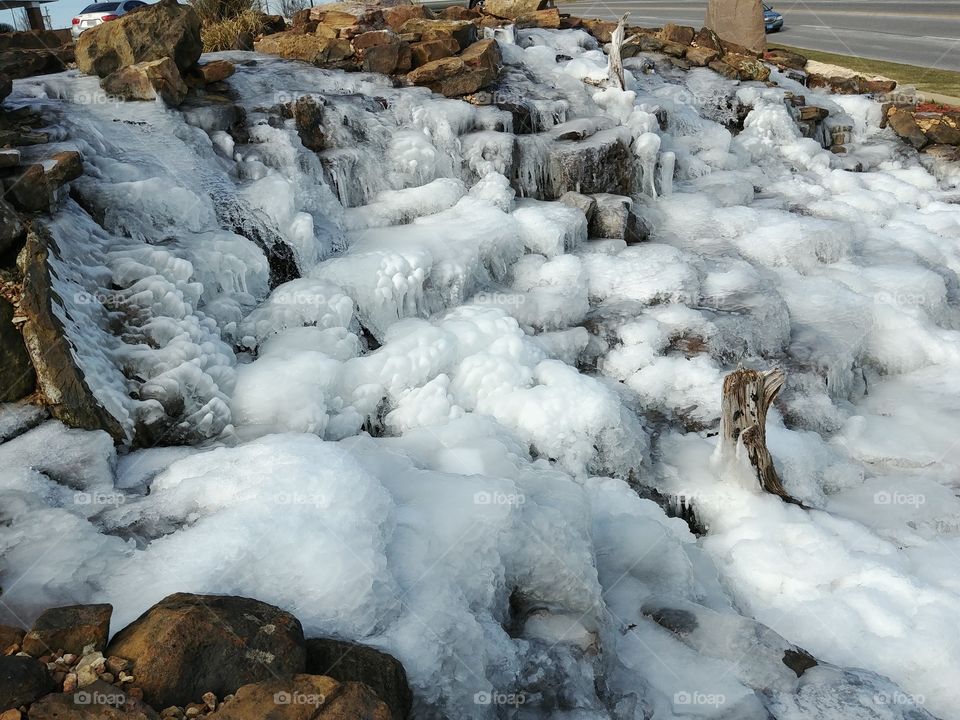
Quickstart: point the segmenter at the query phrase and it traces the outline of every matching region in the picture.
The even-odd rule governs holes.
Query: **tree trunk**
[[[612,83],[621,90],[625,90],[625,84],[624,71],[621,53],[621,49],[625,39],[626,23],[629,13],[624,13],[611,36],[611,45],[609,54],[608,69],[608,74]]]
[[[740,367],[725,378],[723,383],[721,441],[725,446],[722,451],[732,457],[736,453],[738,441],[742,442],[762,489],[789,502],[803,506],[801,502],[790,496],[781,483],[766,445],[765,423],[768,409],[782,388],[785,378],[783,371],[778,369],[761,372]]]

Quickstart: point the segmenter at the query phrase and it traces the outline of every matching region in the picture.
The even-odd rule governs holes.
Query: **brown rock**
[[[385,23],[384,15],[381,9],[372,5],[345,2],[324,4],[311,8],[310,13],[310,19],[339,30],[350,28],[367,27],[371,29],[382,28]]]
[[[362,51],[360,55],[362,69],[366,72],[374,72],[384,74],[391,74],[395,72],[399,64],[400,56],[401,42],[397,40],[390,44],[373,46]]]
[[[314,675],[326,675],[342,683],[361,683],[371,689],[389,708],[394,720],[403,720],[408,717],[412,706],[412,693],[409,687],[405,670],[400,662],[392,656],[374,648],[356,643],[333,639],[308,639],[307,643],[307,673]]]
[[[830,115],[827,109],[815,106],[804,106],[799,109],[799,120],[803,122],[820,122]]]
[[[29,715],[30,720],[158,720],[159,716],[153,709],[117,687],[102,681],[97,681],[80,690],[68,693],[54,693],[44,697],[30,707]]]
[[[611,42],[613,32],[617,26],[616,22],[607,21],[592,19],[582,19],[582,27],[590,34],[601,43],[607,43]]]
[[[894,111],[888,116],[887,121],[888,126],[893,129],[896,134],[916,149],[921,149],[930,143],[930,141],[917,124],[912,113],[905,111]]]
[[[678,43],[663,41],[663,46],[660,51],[673,58],[683,58],[690,46],[688,46]]]
[[[25,234],[24,226],[16,212],[4,199],[0,196],[0,266],[9,266],[22,246]],[[0,625],[0,651],[13,643],[11,632],[16,629]],[[20,638],[15,641],[19,644]]]
[[[728,53],[723,56],[723,62],[736,69],[741,80],[758,81],[763,82],[770,78],[770,68],[753,56]]]
[[[199,66],[198,71],[205,83],[208,84],[225,80],[230,77],[235,73],[235,67],[233,63],[225,60],[215,60]]]
[[[414,4],[400,5],[392,7],[383,8],[382,12],[384,21],[389,28],[398,31],[409,19],[433,19],[433,13],[424,5],[418,3]]]
[[[133,661],[133,673],[146,701],[155,706],[185,705],[210,691],[222,697],[244,685],[266,679],[287,676],[304,671],[306,655],[301,625],[297,619],[276,607],[251,599],[229,596],[178,594],[167,597],[114,637],[108,648],[109,653]]]
[[[9,75],[0,72],[0,102],[12,93],[12,80]]]
[[[25,631],[17,627],[5,625],[0,625],[0,648],[6,648],[12,645],[21,645]]]
[[[320,66],[328,65],[344,61],[353,56],[353,49],[351,44],[348,40],[336,38],[328,38],[315,35],[306,35],[290,31],[286,31],[261,38],[255,42],[255,49],[259,52],[270,54],[289,59],[300,60]]]
[[[662,29],[659,35],[660,38],[668,42],[678,43],[686,45],[691,45],[696,34],[694,28],[687,26],[682,26],[671,23],[667,23]]]
[[[543,9],[546,5],[545,0],[485,0],[483,8],[485,13],[501,18],[510,19],[515,19],[522,16],[530,14]]]
[[[241,687],[232,698],[224,703],[216,713],[218,720],[391,720],[390,710],[369,688],[359,683],[351,682],[340,683],[332,678],[314,675],[298,674],[291,678],[269,680]]]
[[[292,114],[301,141],[306,148],[316,151],[325,149],[325,140],[322,123],[323,119],[323,105],[311,96],[304,96],[297,99],[292,105]]]
[[[556,29],[560,28],[560,10],[554,7],[525,14],[520,16],[516,19],[515,24],[518,29],[529,28]]]
[[[806,66],[808,58],[798,53],[780,48],[773,48],[766,52],[764,59],[776,65],[781,68],[786,68],[798,70],[803,70]]]
[[[401,28],[401,33],[420,33],[422,40],[435,39],[444,36],[452,36],[457,42],[460,49],[464,50],[477,41],[477,27],[474,23],[467,21],[414,19],[407,20]]]
[[[708,65],[719,57],[719,52],[710,48],[690,47],[685,54],[685,59],[693,65],[702,67]]]
[[[942,161],[951,162],[960,162],[960,147],[944,145],[930,145],[923,150],[923,153]]]
[[[10,656],[0,658],[0,712],[32,703],[37,699],[54,690],[53,683],[45,664],[27,656]]]
[[[353,38],[353,48],[358,51],[379,46],[393,44],[399,41],[398,36],[390,30],[377,30],[373,31],[365,32]]]
[[[703,26],[696,34],[693,39],[692,44],[695,46],[717,51],[718,53],[722,52],[722,48],[720,39],[714,31]]]
[[[482,14],[476,10],[464,7],[460,5],[454,5],[442,9],[438,15],[441,19],[452,20],[460,20],[475,21],[482,17]]]
[[[623,58],[631,58],[642,52],[661,52],[665,45],[664,41],[655,36],[644,34],[640,34],[633,37],[622,46],[621,53]]]
[[[107,93],[127,100],[153,100],[159,96],[168,104],[174,106],[180,105],[186,97],[188,90],[174,61],[170,58],[126,65],[102,80],[101,85]]]
[[[0,295],[0,402],[14,402],[32,393],[35,387],[35,374],[21,334],[13,324],[14,306],[5,298]],[[3,637],[0,641],[0,648],[18,647],[22,639],[22,631],[3,626]]]
[[[960,125],[957,121],[958,114],[952,118],[948,114],[934,113],[915,113],[914,118],[917,125],[924,134],[932,143],[942,145],[960,145]]]
[[[112,610],[112,606],[108,604],[78,605],[53,608],[44,611],[37,619],[30,630],[25,636],[22,644],[24,651],[35,657],[61,648],[66,653],[81,655],[86,646],[93,645],[95,650],[102,650],[106,647]]]
[[[122,16],[116,20],[102,24],[84,32],[76,44],[76,63],[83,72],[104,77],[128,65],[167,58],[172,58],[180,70],[186,70],[196,63],[202,52],[199,17],[191,6],[178,4],[176,0],[159,0],[161,1]]]
[[[444,58],[449,57],[459,51],[459,47],[456,41],[450,36],[444,37],[446,38],[414,43],[411,46],[412,62],[412,67],[419,67],[427,63]]]

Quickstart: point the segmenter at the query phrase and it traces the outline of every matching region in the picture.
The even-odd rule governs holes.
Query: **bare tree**
[[[279,14],[288,19],[292,18],[295,13],[313,5],[309,0],[276,0]]]

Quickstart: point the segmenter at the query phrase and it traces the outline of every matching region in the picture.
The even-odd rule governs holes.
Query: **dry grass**
[[[264,17],[259,11],[248,9],[232,17],[216,21],[204,22],[201,31],[201,35],[205,52],[212,52],[233,49],[237,49],[237,40],[241,35],[249,33],[255,36],[261,33],[264,28]]]

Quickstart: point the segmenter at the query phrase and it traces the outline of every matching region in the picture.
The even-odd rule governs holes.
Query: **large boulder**
[[[155,100],[159,95],[168,105],[179,106],[186,97],[188,89],[180,74],[178,67],[170,57],[157,60],[137,63],[123,67],[104,78],[101,84],[106,93],[128,100]]]
[[[300,60],[319,66],[340,66],[354,58],[354,50],[349,40],[333,37],[326,37],[315,34],[311,35],[299,33],[295,31],[286,31],[266,36],[256,41],[255,46],[256,51],[289,59]]]
[[[54,684],[45,664],[33,658],[25,656],[7,656],[0,658],[0,712],[32,703],[37,699],[54,690]]]
[[[37,383],[53,416],[70,426],[93,430],[104,429],[118,441],[126,439],[121,424],[96,400],[75,360],[72,347],[65,334],[61,314],[65,312],[53,288],[48,255],[57,253],[56,245],[46,228],[36,221],[27,235],[27,240],[19,259],[23,283],[19,312],[27,318],[22,327],[23,337],[37,375]]]
[[[399,31],[402,26],[410,19],[432,19],[434,14],[424,5],[416,3],[414,4],[403,4],[392,7],[383,8],[382,13],[383,19],[386,25],[395,31]]]
[[[22,643],[23,651],[36,657],[46,655],[58,650],[75,655],[81,655],[87,645],[92,645],[95,651],[102,651],[106,646],[108,638],[112,606],[108,604],[95,604],[93,605],[75,605],[46,609],[37,619],[30,630],[24,637]]]
[[[35,374],[21,334],[13,324],[14,307],[8,300],[0,296],[0,402],[11,402],[19,400],[33,392],[35,385]],[[12,643],[0,641],[0,654]]]
[[[546,0],[486,0],[483,7],[484,12],[497,17],[512,20],[520,17],[543,9],[547,4]]]
[[[370,688],[355,682],[339,682],[329,677],[301,674],[292,677],[273,679],[241,687],[232,698],[224,703],[215,714],[216,720],[391,720],[390,712],[386,704],[379,699]]]
[[[175,0],[160,0],[160,2],[144,7],[86,31],[79,38],[76,48],[76,62],[82,72],[105,77],[123,67],[137,63],[171,58],[182,72],[197,63],[203,49],[199,16],[190,5],[181,5]]]
[[[502,58],[496,40],[488,39],[474,43],[459,56],[445,58],[426,63],[407,74],[408,81],[413,84],[429,87],[432,91],[449,97],[457,97],[470,94],[496,82],[502,67]]]
[[[147,705],[132,695],[128,695],[122,688],[97,680],[78,691],[67,693],[54,693],[44,697],[30,707],[28,720],[159,720],[159,714]]]
[[[301,623],[290,614],[274,606],[256,600],[240,597],[177,593],[164,599],[115,636],[108,647],[108,655],[124,658],[134,663],[132,671],[147,703],[157,707],[182,706],[199,700],[204,693],[211,692],[220,697],[236,692],[241,686],[269,679],[288,677],[305,671],[306,653]]]
[[[756,53],[763,53],[766,49],[766,35],[761,0],[709,0],[704,25],[715,32],[721,40],[741,46]]]
[[[336,639],[310,639],[306,641],[307,651],[306,672],[312,675],[326,675],[338,681],[362,683],[371,689],[390,709],[393,720],[403,720],[409,715],[412,705],[412,695],[403,665],[393,656],[366,645]]]
[[[50,209],[58,189],[66,183],[79,177],[83,171],[82,156],[76,151],[62,151],[52,155],[47,161],[26,166],[20,173],[9,178],[9,186],[6,192],[7,199],[17,208],[26,212],[45,212]]]

